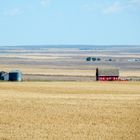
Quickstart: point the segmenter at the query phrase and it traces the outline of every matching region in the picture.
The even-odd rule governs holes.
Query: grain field
[[[46,139],[55,140],[140,140],[140,82],[23,82],[19,83],[11,82],[1,82],[0,85],[0,140],[48,140]]]

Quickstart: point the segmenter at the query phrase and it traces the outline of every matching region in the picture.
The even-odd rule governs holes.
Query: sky
[[[57,45],[66,44],[70,45],[74,44],[91,45],[140,45],[140,0],[0,0],[0,46],[19,45]]]

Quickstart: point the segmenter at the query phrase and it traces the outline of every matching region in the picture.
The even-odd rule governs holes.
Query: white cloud
[[[114,3],[103,10],[104,13],[107,14],[117,13],[121,11],[122,9],[123,11],[123,7],[120,2],[117,1],[115,2]]]
[[[115,2],[111,4],[109,1],[109,3],[105,2],[102,2],[102,3],[98,1],[96,1],[93,3],[83,5],[84,8],[89,11],[95,11],[101,13],[108,14],[120,12],[122,10],[122,6],[120,2],[119,1],[115,1]]]
[[[132,11],[136,11],[140,9],[140,0],[129,0],[126,5],[126,9],[128,9]]]
[[[7,10],[4,11],[4,15],[9,16],[15,16],[20,15],[24,13],[24,11],[19,8],[15,8]]]
[[[140,10],[140,0],[127,0],[123,1],[119,0],[114,0],[114,2],[113,3],[105,1],[101,3],[100,1],[94,1],[94,3],[88,3],[83,5],[82,7],[88,11],[92,12],[90,11],[92,11],[104,14],[114,14],[124,12],[138,12],[136,11]]]
[[[90,12],[97,12],[101,11],[102,7],[102,4],[98,2],[94,2],[90,3],[86,3],[81,6],[83,10]]]
[[[47,7],[49,5],[50,1],[51,0],[40,0],[40,2],[43,7]]]
[[[140,6],[140,0],[129,0],[128,3],[131,4],[139,4]]]

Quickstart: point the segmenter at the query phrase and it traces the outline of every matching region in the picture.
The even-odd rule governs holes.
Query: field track
[[[140,138],[140,82],[129,82],[123,81],[125,82],[23,82],[19,83],[11,82],[1,82],[0,85],[0,140],[43,140],[52,139],[61,140],[66,139],[70,140],[72,139],[77,140],[81,139],[85,140],[139,140]]]

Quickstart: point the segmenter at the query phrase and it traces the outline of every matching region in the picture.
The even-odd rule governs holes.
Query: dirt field
[[[140,82],[72,82],[28,82],[14,83],[2,82],[0,85],[0,140],[41,140],[52,139],[59,140],[68,139],[68,140],[72,139],[79,140],[77,139],[90,140],[140,140]]]

